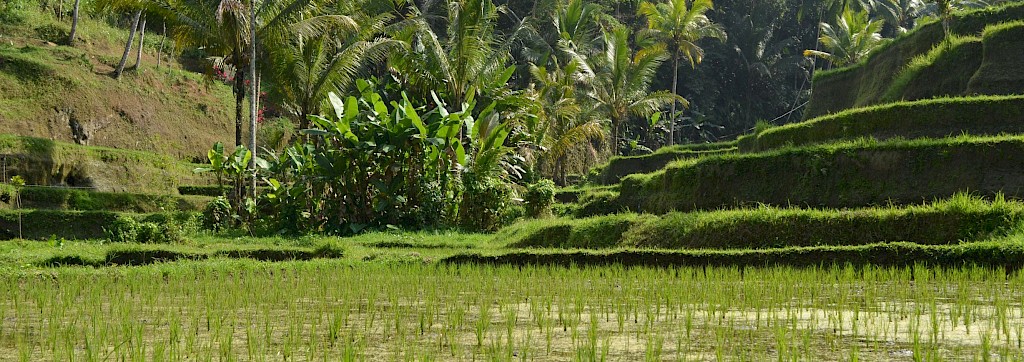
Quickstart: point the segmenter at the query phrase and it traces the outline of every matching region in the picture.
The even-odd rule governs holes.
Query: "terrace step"
[[[883,142],[865,141],[831,145],[777,150],[772,152],[709,157],[674,165],[656,173],[630,176],[624,179],[619,189],[620,194],[611,201],[617,210],[653,213],[664,213],[672,211],[707,210],[755,204],[783,206],[793,205],[821,208],[842,208],[894,204],[911,204],[945,198],[966,191],[988,196],[1001,192],[1009,198],[1024,198],[1024,137],[1016,136],[997,137],[962,137],[945,139]]]

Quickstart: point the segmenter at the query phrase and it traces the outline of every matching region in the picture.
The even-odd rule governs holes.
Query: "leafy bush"
[[[139,224],[138,231],[138,235],[134,241],[140,243],[162,243],[161,229],[161,225],[153,222],[143,222]]]
[[[28,5],[26,1],[12,0],[7,0],[3,1],[0,1],[0,24],[4,24],[17,25],[22,24],[25,20],[25,15],[24,10]]]
[[[232,218],[232,209],[230,204],[225,197],[217,197],[217,198],[209,202],[204,209],[202,215],[202,224],[203,228],[214,231],[220,231],[228,228],[231,226]]]
[[[292,121],[286,118],[275,118],[262,123],[257,132],[257,147],[264,148],[276,152],[280,152],[290,143],[296,132],[296,126]]]
[[[494,231],[511,221],[514,217],[512,203],[512,189],[498,178],[492,177],[479,177],[473,173],[468,172],[463,174],[463,184],[464,188],[459,210],[459,224],[463,229],[478,231]]]
[[[210,185],[191,185],[187,186],[179,186],[177,189],[180,195],[214,196],[222,196],[226,194],[230,191],[230,188],[224,186]]]
[[[311,141],[287,147],[282,156],[259,162],[269,187],[259,202],[261,223],[280,232],[350,234],[366,230],[397,227],[416,229],[452,226],[457,219],[474,228],[494,229],[513,214],[510,203],[511,191],[498,174],[507,149],[503,144],[509,132],[509,124],[494,124],[496,117],[474,117],[472,100],[468,100],[460,112],[449,112],[440,100],[435,99],[436,106],[427,112],[404,96],[388,101],[365,80],[357,83],[360,95],[343,99],[332,93],[328,98],[332,111],[323,116],[312,116],[310,128],[302,131]],[[457,170],[464,170],[463,174],[481,175],[463,189]]]
[[[545,179],[528,186],[524,200],[525,200],[526,215],[530,217],[537,218],[551,216],[551,207],[554,202],[555,188],[554,182],[550,180]]]
[[[69,36],[70,30],[69,28],[56,24],[47,24],[34,28],[39,38],[50,42],[59,44],[66,43]]]
[[[116,218],[108,227],[104,228],[106,239],[111,242],[120,243],[124,243],[135,242],[139,237],[142,226],[135,218],[123,215],[118,215]]]

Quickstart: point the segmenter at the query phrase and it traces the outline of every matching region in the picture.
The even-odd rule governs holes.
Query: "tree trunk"
[[[166,22],[162,26],[162,37],[160,41],[158,49],[156,66],[157,70],[159,70],[163,56],[164,43],[166,39],[167,35],[166,28]]]
[[[619,138],[618,140],[619,134],[619,122],[613,118],[612,121],[612,130],[613,134],[612,139],[612,151],[613,156],[619,156]]]
[[[235,83],[233,89],[235,97],[235,143],[236,147],[243,145],[242,140],[242,125],[244,115],[243,112],[243,103],[246,92],[244,81],[245,77],[245,72],[241,66],[235,66]]]
[[[72,22],[71,29],[69,34],[68,45],[70,46],[74,46],[79,18],[79,14],[80,0],[75,0],[75,1],[72,13]]]
[[[670,106],[669,129],[669,137],[667,145],[672,146],[675,140],[674,136],[674,132],[676,117],[676,104],[677,102],[674,98]],[[678,69],[678,46],[673,52],[672,60],[673,72],[671,91],[673,95],[677,95]]]
[[[121,59],[113,75],[115,79],[119,79],[124,70],[128,57],[130,54],[134,41],[135,33],[139,24],[139,20],[141,16],[142,11],[141,9],[136,11],[135,15],[133,17],[133,22],[130,28],[129,38],[126,43],[125,49]]]
[[[139,46],[137,50],[135,65],[132,68],[136,70],[140,69],[144,45],[145,30],[146,24],[146,19],[144,16],[138,30],[139,32]]]

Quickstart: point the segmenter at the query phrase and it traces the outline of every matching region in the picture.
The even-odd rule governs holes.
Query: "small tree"
[[[856,63],[862,60],[874,49],[883,43],[883,39],[880,33],[884,22],[880,20],[870,20],[867,12],[857,12],[848,9],[836,20],[835,24],[820,23],[821,33],[819,41],[828,51],[808,50],[803,51],[805,56],[823,58],[838,66],[843,66]]]
[[[13,198],[15,202],[15,207],[18,211],[17,210],[18,218],[18,231],[19,239],[23,239],[23,230],[22,225],[23,223],[22,218],[20,193],[21,189],[25,184],[25,180],[20,176],[12,176],[11,183],[15,188],[13,192]]]

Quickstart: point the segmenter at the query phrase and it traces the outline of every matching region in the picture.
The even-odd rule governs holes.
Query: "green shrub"
[[[34,29],[39,38],[53,43],[62,44],[66,43],[69,37],[70,29],[67,27],[52,23],[39,26]]]
[[[104,228],[105,236],[110,242],[121,243],[127,243],[136,242],[139,238],[141,233],[143,233],[143,226],[134,217],[123,215],[119,215],[109,226]]]
[[[138,231],[138,235],[134,242],[141,243],[163,243],[162,236],[162,229],[161,225],[154,222],[143,222],[139,224]]]
[[[184,195],[211,196],[224,196],[230,191],[230,187],[223,187],[215,185],[190,185],[188,186],[181,186],[177,187],[179,194]]]
[[[463,229],[475,231],[494,231],[510,222],[513,218],[512,191],[511,187],[501,180],[495,177],[479,177],[467,171],[463,176],[463,184],[464,188],[459,210],[459,224]]]
[[[202,215],[202,227],[208,230],[219,231],[230,228],[233,219],[232,216],[232,209],[228,200],[224,197],[217,197],[217,198],[209,202],[204,209]]]
[[[537,218],[551,216],[551,207],[554,202],[555,189],[555,185],[552,180],[544,179],[528,186],[524,200],[525,200],[526,215],[533,218]]]

